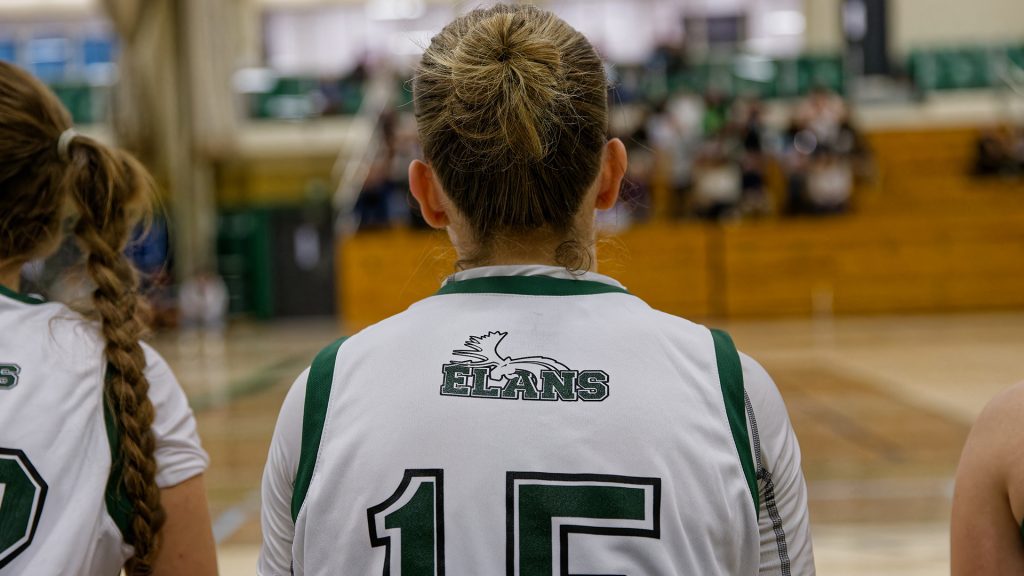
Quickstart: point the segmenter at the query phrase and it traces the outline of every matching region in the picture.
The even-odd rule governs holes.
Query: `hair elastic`
[[[71,143],[78,134],[73,128],[68,128],[60,135],[57,146],[59,158],[66,163],[70,160],[69,153],[69,147]]]

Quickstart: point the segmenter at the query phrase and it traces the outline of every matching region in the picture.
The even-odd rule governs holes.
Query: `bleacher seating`
[[[976,128],[876,132],[868,135],[878,157],[879,184],[862,191],[854,214],[837,218],[772,220],[726,224],[657,223],[635,228],[599,244],[600,270],[620,279],[631,291],[661,310],[693,318],[866,313],[898,313],[1024,307],[1024,216],[1024,184],[1020,181],[979,181],[968,176]],[[440,280],[454,269],[454,256],[444,237],[402,230],[361,235],[342,241],[338,253],[340,311],[347,325],[358,328],[404,309],[408,304],[435,291]]]

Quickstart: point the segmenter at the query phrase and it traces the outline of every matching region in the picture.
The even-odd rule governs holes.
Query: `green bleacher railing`
[[[1001,72],[1005,66],[1012,65],[1024,68],[1024,43],[1013,45],[989,46],[967,46],[912,50],[907,59],[907,70],[916,87],[924,92],[1000,87],[1001,83]]]

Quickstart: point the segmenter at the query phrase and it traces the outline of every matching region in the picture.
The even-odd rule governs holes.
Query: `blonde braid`
[[[105,394],[121,435],[122,484],[134,507],[130,535],[126,535],[134,548],[135,556],[130,564],[132,574],[148,574],[159,549],[159,533],[165,518],[156,481],[155,439],[152,429],[155,412],[148,395],[149,383],[144,374],[146,360],[140,341],[146,331],[145,306],[138,294],[138,282],[135,269],[124,255],[123,250],[138,219],[140,203],[145,206],[152,189],[150,179],[139,164],[126,154],[108,149],[88,138],[78,137],[72,145],[72,176],[75,186],[72,190],[79,213],[75,234],[86,256],[86,268],[95,285],[93,304],[106,344],[104,351],[108,366]]]

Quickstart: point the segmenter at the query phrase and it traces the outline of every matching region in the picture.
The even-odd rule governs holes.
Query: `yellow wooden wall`
[[[918,220],[910,218],[855,218],[833,221],[784,222],[728,228],[723,231],[723,282],[714,289],[722,291],[723,316],[734,317],[795,314],[927,312],[1024,306],[1024,210],[1012,214],[982,217],[947,215]]]
[[[732,225],[649,225],[600,242],[599,270],[620,280],[632,292],[660,310],[690,318],[838,314],[928,312],[1024,307],[1024,212],[982,217],[953,215],[920,220],[906,218],[805,220]],[[410,304],[433,293],[454,267],[454,256],[443,235],[395,231],[360,235],[341,242],[339,249],[339,295],[344,322],[351,327],[362,327],[405,309]]]
[[[445,277],[455,271],[455,255],[443,233],[392,230],[367,233],[340,240],[336,251],[339,271],[338,294],[343,321],[351,327],[362,327],[404,310],[412,303],[435,292]],[[706,229],[702,226],[674,226],[636,229],[615,237],[602,240],[599,245],[599,270],[620,280],[634,293],[645,298],[652,306],[693,317],[707,317],[711,312],[707,256],[708,250]]]
[[[402,229],[370,232],[339,240],[336,254],[339,279],[336,283],[343,323],[353,328],[360,328],[402,311],[412,303],[428,296],[437,290],[446,276],[454,270],[455,255],[443,233],[429,232],[417,232]]]

